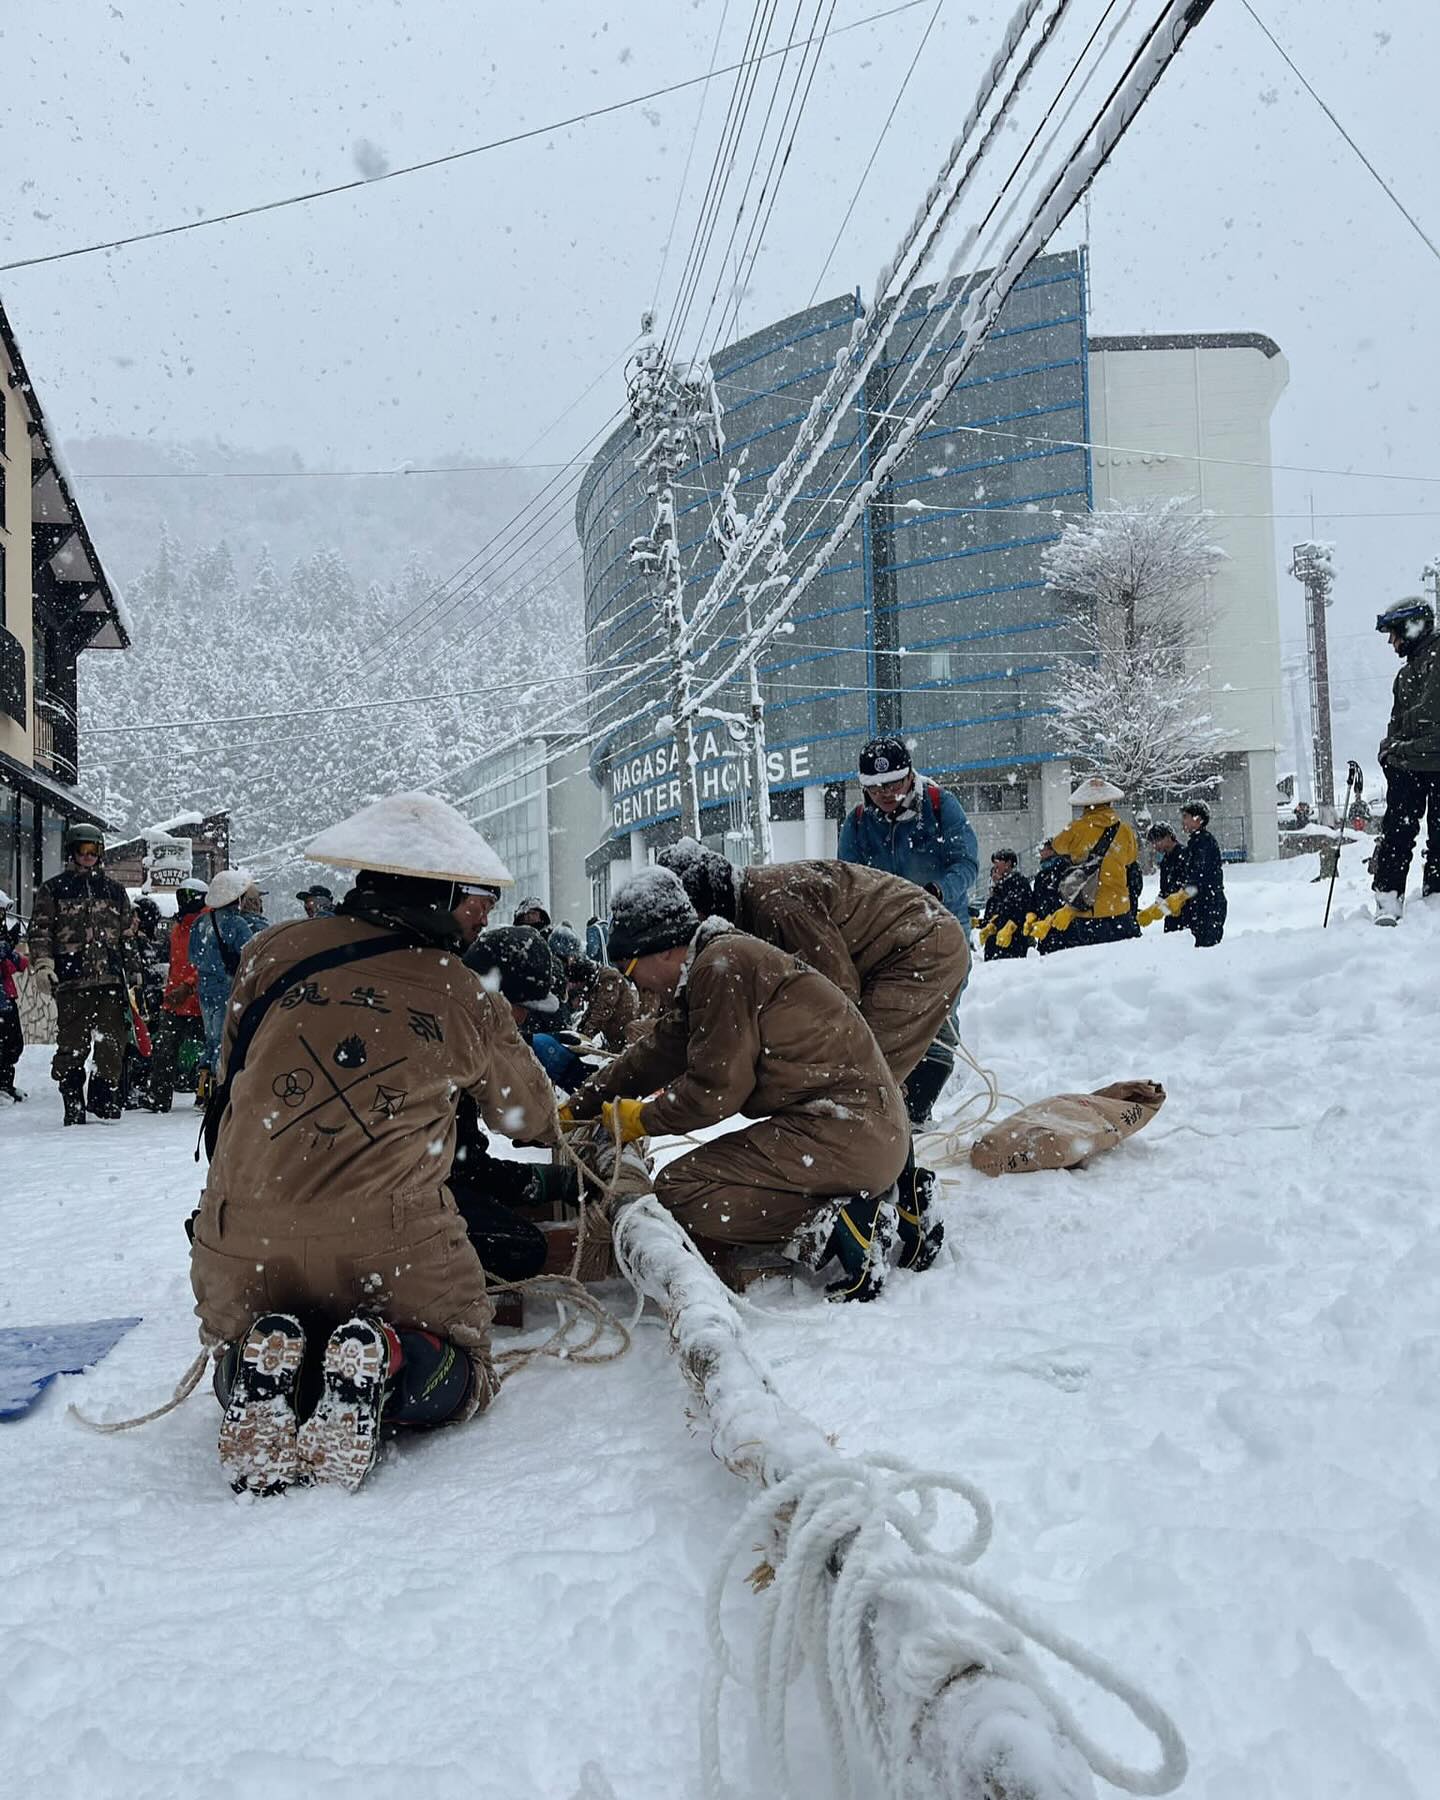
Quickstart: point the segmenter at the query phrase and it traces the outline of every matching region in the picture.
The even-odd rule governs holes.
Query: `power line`
[[[690,172],[708,97],[708,82],[700,99],[669,227],[667,233],[650,309],[653,314],[658,308],[659,298],[669,260],[675,232],[688,183]],[[713,78],[728,16],[731,0],[723,0],[721,15],[712,47],[709,76]]]
[[[1331,123],[1368,172],[1433,256],[1440,261],[1440,250],[1358,144],[1326,102],[1320,96],[1248,1],[1242,0],[1245,9],[1300,83]]]
[[[733,64],[644,93],[479,144],[390,170],[373,177],[363,177],[202,218],[82,246],[0,264],[0,273],[25,269],[203,229],[364,188],[461,161],[641,105],[649,101],[702,84],[745,65]],[[893,17],[920,5],[927,0],[902,0],[897,4],[854,21],[837,31],[849,31]],[[796,45],[792,43],[764,53],[758,60],[785,54]]]
[[[881,147],[893,121],[946,0],[935,0],[934,9],[924,31],[859,180],[849,202],[806,305],[813,305],[821,284],[839,246],[864,186],[869,177]]]
[[[74,472],[79,480],[198,480],[221,479],[254,480],[395,477],[481,473],[507,473],[513,471],[563,468],[568,465],[557,462],[502,462],[483,464],[429,465],[402,464],[397,466],[358,469],[227,470],[97,471],[77,467]]]

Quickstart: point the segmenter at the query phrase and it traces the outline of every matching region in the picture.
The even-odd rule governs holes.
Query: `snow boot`
[[[96,1117],[105,1120],[119,1120],[122,1115],[122,1108],[118,1097],[109,1082],[97,1074],[91,1074],[86,1105],[88,1111]]]
[[[403,1359],[398,1335],[383,1321],[356,1315],[333,1330],[325,1347],[322,1393],[314,1411],[299,1427],[299,1454],[311,1481],[356,1491],[373,1465],[379,1448],[380,1426],[388,1381],[399,1372]]]
[[[828,1253],[839,1259],[845,1276],[827,1287],[828,1299],[838,1302],[875,1300],[882,1292],[889,1274],[889,1258],[897,1236],[897,1189],[893,1185],[877,1196],[848,1198],[840,1205]]]
[[[1404,899],[1403,895],[1391,892],[1384,892],[1377,889],[1375,893],[1376,909],[1374,923],[1378,926],[1397,926],[1403,913]]]
[[[897,1211],[898,1217],[899,1267],[921,1273],[932,1266],[944,1241],[945,1223],[933,1215],[932,1204],[936,1179],[934,1171],[914,1166],[913,1149],[911,1159],[900,1179]]]
[[[305,1479],[298,1450],[295,1393],[307,1346],[302,1326],[292,1314],[269,1313],[257,1317],[234,1355],[230,1389],[219,1435],[219,1459],[235,1493],[277,1494]]]
[[[817,1272],[835,1255],[834,1244],[836,1226],[843,1201],[835,1199],[822,1202],[782,1247],[783,1255],[813,1272]]]
[[[87,1123],[84,1088],[85,1082],[83,1070],[72,1070],[63,1077],[58,1084],[64,1107],[63,1126],[81,1125]]]
[[[15,1085],[13,1070],[0,1076],[0,1096],[4,1096],[14,1103],[23,1102],[27,1097],[24,1091],[18,1090]]]

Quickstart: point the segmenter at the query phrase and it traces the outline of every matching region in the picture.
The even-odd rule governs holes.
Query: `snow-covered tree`
[[[1180,793],[1210,776],[1225,735],[1211,717],[1202,648],[1210,614],[1207,583],[1225,553],[1209,539],[1209,514],[1190,511],[1186,499],[1176,498],[1099,511],[1073,522],[1042,560],[1049,588],[1069,607],[1072,617],[1071,653],[1056,673],[1052,693],[1054,739],[1082,771],[1102,771],[1137,801]]]

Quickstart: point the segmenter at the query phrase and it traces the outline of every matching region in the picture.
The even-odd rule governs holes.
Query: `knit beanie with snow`
[[[614,894],[608,952],[611,964],[623,967],[635,957],[658,953],[689,941],[701,921],[680,880],[672,871],[659,865],[637,872]]]
[[[683,837],[656,855],[657,866],[670,870],[679,878],[699,918],[718,916],[735,923],[738,915],[738,872],[729,859],[692,838]]]

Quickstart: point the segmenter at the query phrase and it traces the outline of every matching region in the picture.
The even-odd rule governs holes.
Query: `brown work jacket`
[[[653,1134],[696,1131],[741,1113],[752,1119],[797,1113],[848,1117],[882,1106],[889,1118],[903,1118],[903,1101],[874,1037],[858,1010],[831,981],[799,959],[713,918],[697,930],[679,989],[649,1038],[633,1045],[581,1088],[570,1104],[580,1118],[595,1113],[604,1099],[618,1096],[639,1097],[664,1089],[646,1108],[646,1123]]]
[[[909,880],[858,864],[834,860],[785,863],[739,870],[739,928],[799,956],[857,1003],[868,977],[896,961],[939,928],[954,939],[954,953],[963,959],[956,981],[957,988],[969,961],[963,932],[943,903]]]
[[[555,1142],[553,1089],[501,999],[487,992],[454,950],[419,943],[322,972],[290,987],[272,1004],[232,1085],[195,1228],[191,1278],[203,1327],[221,1341],[242,1336],[257,1313],[274,1307],[337,1322],[359,1309],[436,1333],[468,1349],[483,1377],[489,1377],[488,1334],[492,1311],[481,1266],[446,1185],[455,1147],[457,1097],[470,1094],[488,1125],[514,1139]],[[221,1066],[229,1057],[237,1022],[252,999],[301,960],[354,939],[384,935],[386,928],[343,913],[275,926],[244,947],[227,1018]]]
[[[576,1028],[583,1037],[602,1039],[608,1049],[620,1049],[626,1041],[627,1028],[640,1016],[640,1000],[636,988],[616,969],[607,965],[597,965],[598,973],[586,998],[585,1009]]]

